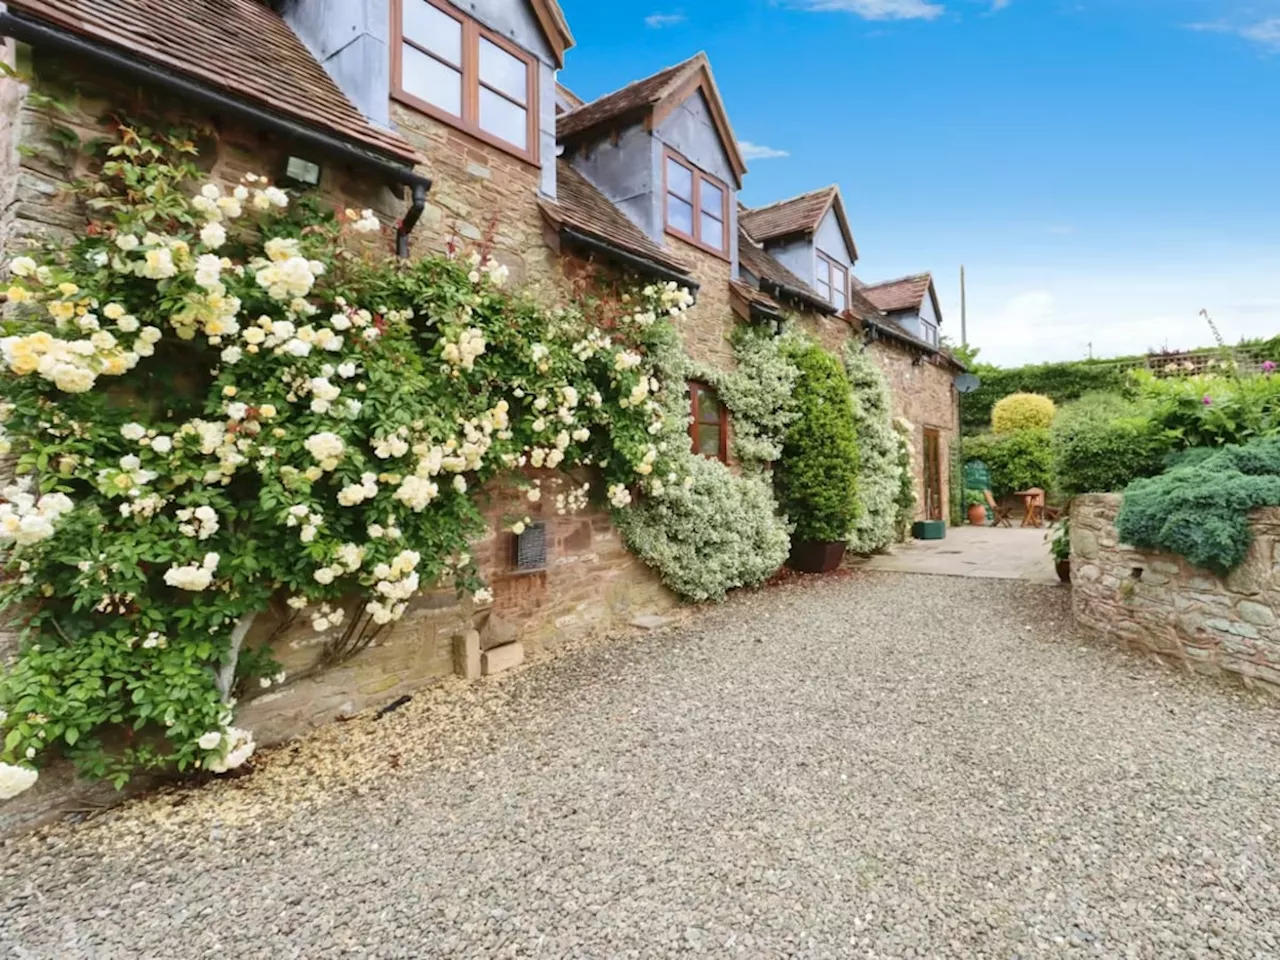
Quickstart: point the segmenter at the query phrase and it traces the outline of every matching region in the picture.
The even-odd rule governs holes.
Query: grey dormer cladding
[[[811,236],[793,237],[765,243],[766,250],[776,259],[811,286],[816,284],[816,254],[818,250],[845,266],[846,270],[852,271],[854,261],[846,243],[833,205],[824,215],[815,233]]]
[[[391,95],[390,50],[391,0],[279,0],[277,5],[284,19],[366,118],[383,128],[390,128],[390,103]],[[453,7],[538,58],[540,191],[553,200],[556,194],[556,91],[556,57],[528,0],[447,0]]]
[[[699,91],[677,107],[651,131],[641,121],[579,149],[568,158],[572,165],[654,242],[663,245],[665,234],[664,207],[664,148],[668,148],[725,184],[729,194],[729,218],[725,229],[729,231],[729,250],[733,278],[738,276],[737,221],[737,196],[733,166],[723,147],[703,94]]]

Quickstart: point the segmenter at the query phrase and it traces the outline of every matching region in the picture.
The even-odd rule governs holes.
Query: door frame
[[[944,520],[943,506],[942,441],[941,430],[936,427],[924,426],[923,431],[923,477],[924,515],[926,520],[935,521]]]

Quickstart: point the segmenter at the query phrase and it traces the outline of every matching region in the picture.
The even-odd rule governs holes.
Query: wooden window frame
[[[815,249],[816,258],[828,264],[829,275],[831,279],[829,286],[831,292],[828,297],[828,301],[834,307],[835,278],[838,272],[843,278],[843,288],[844,306],[841,310],[847,310],[849,302],[849,270],[840,262],[819,250]]]
[[[697,455],[708,456],[701,453],[698,432],[701,426],[711,426],[701,422],[699,416],[699,390],[707,390],[715,395],[720,408],[719,422],[720,434],[720,443],[716,459],[727,464],[729,459],[729,415],[727,407],[716,389],[703,381],[692,380],[688,382],[692,417],[689,428],[692,450]]]
[[[663,206],[663,219],[665,232],[697,247],[726,261],[730,260],[731,226],[729,219],[730,190],[727,184],[706,173],[675,151],[664,146],[662,162]],[[692,235],[672,226],[669,220],[669,202],[670,196],[668,172],[670,162],[675,162],[690,172],[692,181],[693,231]],[[722,199],[721,222],[722,226],[723,248],[718,248],[701,240],[701,187],[703,180],[721,191]]]
[[[510,155],[534,165],[539,165],[540,113],[539,62],[536,57],[485,27],[456,7],[442,0],[424,1],[461,24],[462,30],[462,64],[450,64],[403,35],[403,11],[405,0],[391,0],[391,58],[392,98],[416,110],[426,114]],[[525,64],[527,73],[527,103],[521,105],[505,94],[486,84],[485,88],[526,110],[528,149],[523,149],[481,128],[479,124],[479,107],[481,83],[479,75],[480,38],[486,39]],[[457,116],[406,91],[403,86],[403,46],[407,42],[426,55],[461,72],[462,116]]]

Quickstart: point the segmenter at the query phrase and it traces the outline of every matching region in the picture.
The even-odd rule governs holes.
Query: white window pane
[[[690,206],[693,197],[692,174],[690,170],[677,162],[669,159],[667,163],[667,186],[669,192],[690,202]]]
[[[528,149],[528,115],[525,109],[515,105],[502,96],[482,87],[480,91],[479,108],[479,126],[484,130],[522,149]]]
[[[833,292],[832,305],[838,310],[842,311],[845,307],[846,300],[844,290],[838,285],[833,288]]]
[[[700,189],[700,204],[702,211],[713,214],[717,219],[723,216],[724,208],[723,204],[724,192],[718,187],[703,178]]]
[[[406,43],[403,47],[402,66],[402,85],[405,91],[455,116],[462,116],[462,85],[460,72],[422,53]]]
[[[831,295],[831,288],[829,283],[820,278],[819,278],[816,286],[819,294],[828,301],[830,301]]]
[[[693,209],[691,204],[673,195],[669,194],[667,198],[667,223],[671,227],[689,235],[693,235]]]
[[[830,264],[824,259],[820,257],[816,261],[816,276],[819,284],[830,284]]]
[[[482,37],[479,42],[480,52],[480,80],[488,86],[501,91],[522,104],[527,104],[528,98],[527,92],[528,70],[526,63],[490,41]]]
[[[717,249],[722,249],[724,245],[723,240],[723,225],[718,219],[703,212],[701,216],[701,238],[702,242]]]
[[[460,22],[447,15],[425,0],[404,0],[403,33],[404,37],[458,66],[462,65],[462,26]]]

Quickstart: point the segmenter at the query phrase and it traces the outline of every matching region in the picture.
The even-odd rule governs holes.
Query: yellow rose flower
[[[55,321],[66,322],[72,319],[75,314],[75,309],[73,304],[58,300],[48,302],[47,307],[48,312]]]
[[[13,303],[22,303],[27,302],[32,299],[30,292],[24,288],[16,285],[8,287],[7,294],[8,300]]]

